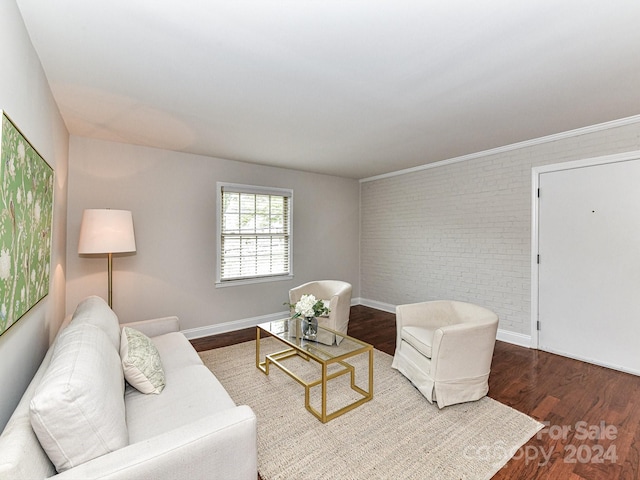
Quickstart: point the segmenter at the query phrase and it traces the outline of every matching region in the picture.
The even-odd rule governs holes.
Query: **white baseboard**
[[[500,329],[497,331],[497,340],[528,348],[531,348],[531,336],[523,334]],[[395,314],[396,305],[385,303],[372,300],[359,298],[358,300],[359,304],[372,308]]]
[[[243,319],[208,326],[182,330],[182,333],[189,339],[194,339],[219,334],[238,330],[246,328],[254,327],[258,324],[287,318],[289,315],[289,311],[282,311],[277,313]]]
[[[376,301],[372,300],[359,298],[357,304],[358,304],[383,311],[395,314],[396,306],[391,304]]]
[[[499,329],[497,333],[497,340],[527,348],[531,348],[531,336],[523,334],[500,329]]]
[[[545,349],[544,351],[557,355],[583,362],[584,362],[627,373],[638,376],[640,376],[640,370],[630,368],[626,366],[608,362],[604,362],[598,359],[591,358],[586,356],[576,355],[571,352],[565,352],[561,350],[553,349]]]
[[[278,320],[285,318],[289,315],[289,311],[284,311],[271,314],[243,319],[212,325],[190,329],[182,330],[187,339],[193,339],[254,327],[261,323]],[[509,343],[527,348],[531,348],[531,336],[505,330],[499,329],[497,333],[497,340],[503,341]],[[351,304],[353,305],[360,305],[395,314],[395,305],[362,298],[353,298]]]
[[[259,324],[283,319],[289,317],[290,311],[286,310],[281,312],[243,319],[236,320],[228,322],[201,327],[183,330],[181,331],[187,339],[195,339],[228,332],[254,327]],[[358,299],[352,299],[351,305],[357,305]]]

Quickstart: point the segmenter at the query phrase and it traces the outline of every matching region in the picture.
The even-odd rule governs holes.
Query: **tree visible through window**
[[[287,275],[291,273],[290,251],[291,247],[290,217],[292,192],[288,190],[226,184],[220,184],[221,210],[219,220],[220,241],[219,260],[219,282]]]

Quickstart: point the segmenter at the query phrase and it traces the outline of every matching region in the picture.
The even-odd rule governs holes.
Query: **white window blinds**
[[[287,275],[291,273],[290,255],[291,251],[291,209],[292,191],[288,190],[229,184],[220,184],[220,206],[221,210],[219,220],[220,241],[219,260],[219,282]]]

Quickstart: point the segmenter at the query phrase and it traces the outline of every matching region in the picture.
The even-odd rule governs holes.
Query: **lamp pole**
[[[113,253],[108,253],[107,259],[108,261],[108,304],[111,309],[112,307],[112,257]]]

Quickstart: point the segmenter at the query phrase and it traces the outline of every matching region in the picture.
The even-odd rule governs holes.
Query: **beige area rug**
[[[225,387],[236,403],[250,405],[258,418],[258,469],[263,480],[289,479],[331,480],[372,479],[489,479],[542,427],[541,423],[513,409],[487,397],[479,401],[447,407],[441,410],[431,404],[400,374],[391,368],[392,356],[376,350],[374,356],[374,399],[324,425],[304,408],[304,388],[272,364],[269,377],[255,368],[255,341],[200,353],[201,358]],[[330,384],[328,395],[330,412],[355,398],[348,386],[348,375],[343,375]],[[319,375],[319,365],[292,357],[286,365],[307,379]],[[367,383],[367,355],[352,359],[357,371],[356,383],[363,388]],[[270,337],[261,342],[261,355],[283,349],[283,345]],[[319,410],[320,391],[317,387],[312,394],[312,405]]]

